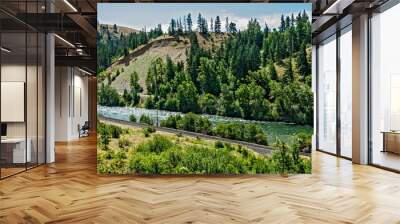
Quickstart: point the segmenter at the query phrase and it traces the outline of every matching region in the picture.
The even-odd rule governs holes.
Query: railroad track
[[[216,136],[213,136],[199,133],[182,130],[175,129],[171,128],[152,126],[153,127],[158,131],[160,131],[177,134],[181,133],[182,134],[187,136],[203,138],[204,139],[217,140],[227,142],[244,146],[258,153],[265,155],[271,154],[273,150],[276,150],[272,147],[266,146],[253,143],[236,140],[229,139]],[[120,124],[130,126],[142,128],[144,127],[148,127],[150,125],[139,123],[122,120],[110,118],[102,116],[98,116],[99,120],[102,121]]]

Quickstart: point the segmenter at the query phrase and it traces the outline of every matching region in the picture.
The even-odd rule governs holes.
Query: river
[[[290,143],[294,135],[301,132],[312,134],[313,129],[309,126],[305,125],[299,125],[281,122],[271,122],[263,121],[243,120],[245,119],[227,117],[215,115],[202,114],[206,117],[211,121],[213,125],[220,123],[236,122],[241,123],[251,123],[259,125],[266,133],[268,136],[269,142],[273,142],[276,137],[280,138],[286,142]],[[175,112],[160,110],[142,108],[132,107],[110,107],[97,105],[97,112],[100,116],[111,118],[127,121],[129,121],[129,117],[132,113],[139,121],[141,115],[145,114],[151,117],[154,121],[159,123],[171,115],[183,114],[179,112]]]

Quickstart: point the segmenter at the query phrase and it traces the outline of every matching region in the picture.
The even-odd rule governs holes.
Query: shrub
[[[199,116],[192,113],[188,113],[179,120],[177,122],[177,128],[180,129],[188,131],[195,132],[196,130],[196,124],[197,116]]]
[[[217,100],[215,96],[211,94],[207,93],[208,94],[201,95],[198,101],[198,103],[201,109],[202,113],[211,114],[216,114],[217,112]]]
[[[152,139],[146,142],[139,145],[137,149],[138,152],[148,152],[159,153],[172,147],[173,145],[172,141],[167,138],[167,137],[160,135],[154,135]]]
[[[273,158],[276,162],[277,166],[277,171],[282,174],[286,174],[289,173],[292,168],[293,162],[293,160],[288,147],[286,143],[279,139],[277,139],[274,145],[277,149],[277,150],[273,152]]]
[[[168,98],[167,99],[164,104],[164,109],[171,111],[177,111],[178,109],[179,103],[177,99],[174,97],[172,96]]]
[[[121,134],[123,131],[121,127],[114,125],[108,125],[109,130],[109,134],[110,133],[112,138],[119,138]]]
[[[129,148],[132,144],[132,143],[127,136],[121,136],[118,141],[118,144],[120,148],[125,149]]]
[[[157,154],[147,154],[137,153],[129,162],[129,170],[136,173],[141,174],[160,174],[169,173],[169,163],[168,159],[164,156]]]
[[[150,126],[148,127],[143,128],[143,132],[145,136],[145,137],[149,137],[151,133],[157,132],[156,131],[156,129],[154,127]]]
[[[311,159],[300,156],[300,151],[298,147],[290,147],[280,139],[276,139],[274,146],[278,149],[273,152],[272,158],[276,165],[276,170],[280,173],[286,174],[289,173],[311,173]]]
[[[224,148],[224,143],[220,141],[216,141],[214,144],[214,147],[217,148]]]
[[[296,148],[300,151],[310,153],[311,151],[312,139],[310,134],[302,133],[298,133],[300,134],[295,135],[294,142],[292,146],[292,147]]]
[[[98,101],[99,105],[106,106],[121,106],[124,104],[123,100],[119,94],[116,89],[109,85],[102,83],[98,91]]]
[[[267,136],[263,133],[259,133],[255,135],[255,141],[257,144],[268,145],[268,141]]]
[[[160,125],[163,127],[165,127],[177,129],[177,124],[181,119],[182,117],[179,115],[170,115],[172,116],[168,116],[166,120],[161,121]]]
[[[110,137],[108,133],[104,133],[100,135],[100,140],[99,140],[101,148],[101,149],[106,150],[108,150],[108,145],[110,141]]]
[[[180,115],[171,116],[166,119],[161,125],[167,127],[179,129],[193,132],[202,133],[206,134],[210,132],[211,128],[211,123],[208,118],[198,115],[191,113],[189,113],[181,117]]]
[[[153,97],[151,97],[147,98],[144,102],[144,107],[148,109],[155,109],[156,107],[155,101]]]
[[[134,114],[132,114],[129,116],[129,120],[132,122],[136,122],[137,120]]]
[[[195,131],[199,133],[208,134],[210,132],[211,128],[211,123],[208,118],[200,116],[199,115],[196,121],[195,127]]]
[[[239,140],[244,141],[251,142],[259,144],[268,145],[268,142],[267,137],[263,130],[258,126],[254,124],[231,123],[219,123],[213,130],[213,134],[224,138]]]
[[[150,118],[151,117],[145,114],[142,114],[140,118],[140,123],[151,125],[153,125],[153,120]]]

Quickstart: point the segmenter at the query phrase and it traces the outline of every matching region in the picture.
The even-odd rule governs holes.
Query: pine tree
[[[168,81],[170,81],[174,79],[175,73],[175,67],[173,62],[170,56],[167,56],[166,61],[166,76]]]
[[[300,75],[303,77],[307,77],[306,76],[311,74],[311,70],[310,65],[307,60],[307,57],[306,46],[304,42],[300,47],[300,51],[298,52],[297,63]]]
[[[294,78],[294,75],[292,63],[292,58],[289,58],[287,64],[286,62],[285,71],[283,76],[283,80],[281,80],[285,83],[289,83],[293,82]]]
[[[270,76],[271,80],[277,80],[278,78],[278,77],[274,64],[272,60],[269,60],[268,67],[268,72]]]
[[[232,34],[236,34],[237,32],[236,24],[232,22],[229,24],[228,32],[227,30],[227,32]]]
[[[263,29],[264,34],[264,38],[267,38],[270,31],[269,27],[268,27],[267,23],[265,23],[264,30]]]
[[[202,30],[203,20],[201,14],[199,13],[197,20],[197,26],[198,32],[201,32]]]
[[[211,33],[214,32],[213,18],[211,16],[210,27],[210,31]]]
[[[215,33],[220,34],[221,32],[221,23],[220,18],[221,17],[217,16],[215,22],[215,27],[214,25]]]
[[[131,103],[134,105],[138,104],[140,100],[140,98],[139,94],[142,90],[142,89],[138,82],[139,82],[139,77],[136,71],[132,72],[134,73],[131,73],[130,77],[131,97]]]
[[[189,33],[192,32],[192,23],[191,14],[189,13],[187,17],[187,22],[186,20],[187,26],[187,30]]]
[[[303,21],[307,21],[309,17],[308,16],[305,10],[303,10],[303,12],[302,17]]]
[[[175,35],[176,33],[176,25],[177,27],[176,22],[174,19],[171,19],[170,25],[169,28],[169,35]]]
[[[281,15],[281,22],[279,27],[279,31],[281,32],[285,31],[286,27],[284,15]]]
[[[179,18],[177,25],[177,31],[178,35],[182,35],[183,33],[183,29],[181,19]]]
[[[290,28],[291,24],[289,15],[288,17],[287,15],[285,22],[285,29],[286,29]]]
[[[122,96],[126,106],[130,106],[131,104],[132,99],[130,94],[128,93],[127,89],[124,89],[123,94],[123,96]]]

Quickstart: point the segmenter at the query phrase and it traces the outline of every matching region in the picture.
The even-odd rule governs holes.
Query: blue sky
[[[311,10],[311,3],[210,3],[123,3],[98,3],[98,17],[99,23],[114,24],[125,26],[137,29],[142,29],[143,27],[152,28],[161,23],[165,33],[171,18],[178,18],[191,13],[194,27],[196,24],[197,16],[200,12],[209,22],[211,17],[215,18],[218,14],[221,18],[222,22],[222,27],[225,27],[225,17],[236,23],[238,28],[242,30],[246,27],[247,23],[250,18],[256,18],[262,24],[267,23],[270,28],[278,27],[280,22],[280,17],[282,14],[286,15],[297,14],[301,11],[305,10],[310,16]]]

